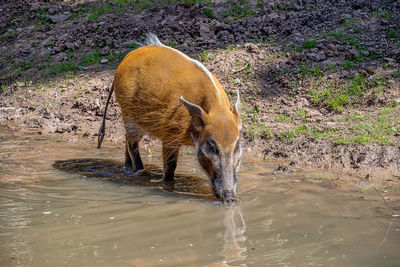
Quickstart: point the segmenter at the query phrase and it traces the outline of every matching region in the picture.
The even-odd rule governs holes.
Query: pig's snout
[[[229,204],[230,203],[234,202],[236,200],[236,196],[234,192],[232,191],[224,191],[222,195],[222,201]]]

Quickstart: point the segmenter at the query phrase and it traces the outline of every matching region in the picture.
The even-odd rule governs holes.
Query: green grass
[[[346,69],[350,69],[354,68],[354,62],[350,60],[346,60],[342,65],[343,68]]]
[[[317,44],[317,43],[316,39],[311,39],[313,40],[306,40],[301,47],[297,47],[296,50],[298,52],[300,52],[304,50],[304,49],[308,49],[315,48]]]
[[[361,47],[361,44],[360,43],[355,37],[351,37],[348,41],[348,44],[353,46],[357,48],[358,49],[362,48]]]
[[[325,139],[329,139],[335,137],[339,134],[339,131],[335,129],[331,129],[319,130],[309,127],[305,125],[301,125],[288,130],[283,131],[278,134],[278,138],[282,140],[283,141],[288,140],[289,142],[293,142],[293,141],[296,136],[303,135],[311,138],[318,142],[319,142]]]
[[[328,35],[336,39],[337,40],[343,41],[345,37],[345,35],[344,31],[340,30],[341,31],[334,32],[330,32]]]
[[[378,53],[376,51],[372,50],[371,49],[369,56],[370,56],[370,60],[374,60],[378,58]]]
[[[308,122],[307,119],[307,112],[305,110],[301,109],[300,109],[296,111],[296,115],[297,119],[302,119],[300,120],[304,123],[307,123]]]
[[[204,11],[204,15],[209,18],[212,19],[216,18],[215,17],[215,15],[211,9],[207,8],[205,8]]]
[[[98,51],[96,51],[86,56],[83,56],[81,60],[81,63],[84,65],[89,65],[96,64],[100,63],[101,59],[101,57]]]
[[[244,71],[245,74],[249,74],[253,73],[253,71],[252,64],[250,63],[248,63],[246,69]]]
[[[393,145],[392,138],[396,132],[400,130],[399,113],[399,109],[388,106],[380,109],[377,114],[369,114],[366,116],[362,115],[360,120],[360,116],[355,118],[348,118],[348,121],[351,134],[347,136],[347,143],[363,144],[367,144],[373,142],[382,145]]]
[[[247,132],[251,139],[255,140],[254,139],[261,136],[265,137],[269,137],[271,135],[271,131],[269,127],[267,126],[265,122],[262,121],[260,117],[260,112],[256,105],[255,107],[247,112],[247,114],[243,114],[242,117],[242,121],[248,122],[245,126],[245,131]]]
[[[70,71],[78,70],[78,66],[70,62],[59,62],[61,63],[54,64],[49,66],[49,74],[55,75]]]
[[[45,17],[39,19],[39,23],[43,25],[51,23],[51,20],[49,18]]]
[[[33,66],[33,62],[29,60],[24,60],[26,61],[22,61],[19,65],[20,66],[22,70],[28,70],[32,68]]]
[[[88,19],[90,21],[97,21],[99,17],[107,13],[111,12],[112,9],[110,5],[106,4],[105,4],[98,7],[93,8],[89,10],[88,11],[88,12],[90,15]]]
[[[1,84],[0,88],[3,93],[7,91],[8,90],[8,86],[5,84]]]
[[[396,29],[394,28],[388,28],[387,33],[388,38],[399,38],[400,36]]]
[[[388,19],[392,18],[392,14],[390,13],[391,12],[385,9],[381,9],[379,8],[380,9],[375,9],[373,13],[375,16],[379,16],[383,18]]]
[[[368,80],[363,74],[359,74],[350,81],[347,85],[335,84],[333,81],[328,84],[323,84],[317,85],[317,88],[310,90],[310,94],[312,98],[312,102],[316,105],[325,105],[329,110],[336,111],[342,111],[344,106],[348,104],[355,104],[359,102],[359,98],[363,96],[366,91],[376,88],[380,88],[385,81],[381,79],[376,79]]]
[[[350,19],[344,19],[341,24],[344,28],[345,27],[352,24],[354,21]]]
[[[172,41],[170,42],[165,43],[165,45],[170,46],[168,47],[176,48],[177,47],[177,43]]]
[[[205,61],[210,60],[208,59],[212,60],[213,59],[213,55],[208,52],[207,50],[203,50],[202,54],[201,55],[202,60]]]
[[[3,42],[8,40],[12,38],[11,37],[7,35],[2,35],[1,37],[0,35],[0,40],[3,41]]]
[[[119,60],[121,60],[123,57],[123,53],[119,52],[118,53],[114,53],[110,52],[107,56],[104,57],[110,61]]]
[[[345,123],[349,126],[342,130],[331,128],[320,130],[306,124],[306,123],[281,132],[277,134],[277,137],[283,141],[292,142],[298,136],[306,136],[313,139],[317,142],[325,140],[331,141],[333,145],[339,145],[354,144],[365,145],[371,143],[375,143],[381,145],[395,145],[393,142],[393,137],[400,129],[399,113],[400,111],[399,107],[388,106],[380,109],[377,114],[372,113],[364,114],[356,112],[346,115],[343,120],[339,120],[339,122]]]
[[[12,65],[12,64],[8,66],[9,74],[12,79],[14,79],[20,76],[21,74],[22,76],[22,71],[23,71],[21,67],[20,66]]]
[[[318,65],[315,65],[311,66],[313,67],[309,67],[305,65],[300,65],[299,68],[299,72],[304,75],[307,76],[322,76],[322,72]]]
[[[276,114],[275,116],[275,120],[279,122],[292,122],[293,120],[288,114],[284,113],[285,114]]]
[[[246,4],[244,5],[236,5],[232,7],[227,11],[224,13],[223,14],[224,17],[228,18],[228,21],[235,21],[244,18],[248,17],[254,14],[255,12],[251,7]]]

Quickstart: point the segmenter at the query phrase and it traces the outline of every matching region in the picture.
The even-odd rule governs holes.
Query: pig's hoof
[[[138,176],[144,175],[148,175],[149,173],[150,172],[146,169],[143,169],[135,171],[133,175]]]
[[[132,176],[136,174],[135,173],[131,167],[124,167],[122,170],[123,173],[128,176]]]

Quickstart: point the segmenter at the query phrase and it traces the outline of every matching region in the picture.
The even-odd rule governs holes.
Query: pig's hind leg
[[[125,161],[125,169],[132,169],[133,173],[134,174],[144,170],[143,162],[140,156],[139,147],[139,143],[143,135],[142,131],[139,128],[134,122],[125,122],[126,136]]]

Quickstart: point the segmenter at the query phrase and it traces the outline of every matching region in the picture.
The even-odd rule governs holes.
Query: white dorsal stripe
[[[210,71],[200,62],[189,57],[185,54],[178,50],[168,46],[162,44],[156,35],[152,33],[149,33],[146,35],[146,39],[144,43],[144,46],[158,46],[167,48],[176,52],[181,55],[201,69],[203,71],[204,71],[211,81],[214,87],[217,94],[218,100],[221,100],[220,91],[218,88],[216,83]]]

